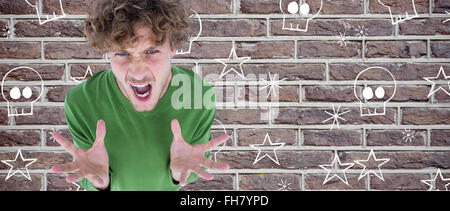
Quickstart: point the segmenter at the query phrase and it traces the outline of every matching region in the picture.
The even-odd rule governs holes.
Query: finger
[[[86,177],[93,185],[94,183],[94,186],[102,186],[104,185],[104,181],[98,176],[91,174]]]
[[[69,183],[77,182],[83,179],[84,177],[84,176],[81,172],[77,172],[75,173],[70,175],[66,177],[66,181]]]
[[[229,165],[225,163],[221,162],[215,162],[211,160],[209,160],[205,158],[202,163],[201,166],[205,167],[209,169],[223,170],[227,170],[229,169]]]
[[[187,181],[189,175],[189,171],[187,170],[186,170],[182,172],[180,176],[180,181],[179,181],[181,186],[185,186],[186,185],[186,181]]]
[[[182,138],[181,131],[181,129],[179,123],[177,119],[173,119],[171,122],[171,126],[172,132],[174,136],[174,138]]]
[[[223,135],[203,144],[199,146],[203,148],[202,149],[203,152],[210,151],[221,144],[227,141],[230,137],[231,136],[224,134],[226,135]]]
[[[57,133],[51,133],[54,139],[67,151],[72,155],[75,155],[75,153],[77,149],[71,142],[61,135]]]
[[[78,171],[79,169],[77,165],[73,162],[71,162],[67,163],[58,165],[52,166],[52,171],[55,173],[70,173],[74,171]]]
[[[203,170],[202,168],[198,167],[193,170],[199,177],[200,177],[207,180],[211,180],[215,177],[213,175]]]
[[[104,140],[106,133],[106,129],[105,122],[103,120],[99,120],[97,123],[96,135],[96,139],[94,145],[101,144],[105,143],[104,142]]]

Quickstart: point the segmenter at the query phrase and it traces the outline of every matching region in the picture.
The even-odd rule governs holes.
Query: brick
[[[327,173],[321,174],[305,174],[305,189],[308,190],[365,190],[366,179],[365,177],[358,181],[359,174],[351,174],[346,172],[347,181],[349,185],[347,185],[343,182],[336,176],[330,180],[325,184],[323,184],[327,177]],[[345,181],[343,174],[339,174],[337,175]],[[333,175],[331,172],[328,178],[329,180]],[[325,169],[324,172],[328,172]]]
[[[48,42],[44,44],[44,53],[46,59],[103,59],[103,55],[99,52],[90,49],[87,43],[69,42]]]
[[[226,130],[226,134],[230,136],[230,138],[226,141],[225,145],[228,146],[233,146],[234,138],[233,130],[230,130],[226,129],[225,132]],[[220,136],[224,135],[225,133],[223,130],[224,129],[216,129],[211,131],[211,139],[214,139],[219,137]],[[222,143],[221,145],[216,148],[220,149],[223,145]],[[219,123],[216,121],[214,121],[214,123]]]
[[[217,161],[224,162],[230,165],[230,169],[316,169],[321,168],[317,165],[319,165],[332,162],[333,153],[330,151],[306,151],[298,152],[286,151],[282,151],[282,147],[275,151],[280,165],[278,165],[267,156],[260,160],[255,164],[253,164],[257,157],[257,150],[247,151],[241,152],[237,151],[229,152],[222,152],[217,154]],[[275,159],[275,154],[274,156],[273,150],[263,150],[262,153],[266,153]]]
[[[318,101],[339,102],[352,102],[357,100],[354,95],[354,89],[353,87],[343,86],[306,86],[304,87],[305,91],[305,100],[308,101]]]
[[[0,42],[0,59],[37,59],[41,58],[41,46],[39,42],[17,42],[13,41],[15,42]]]
[[[336,57],[340,58],[347,57],[345,58],[351,57],[353,58],[361,56],[361,42],[350,42],[346,47],[342,47],[335,41],[298,41],[298,58],[332,58]]]
[[[211,190],[209,191],[216,190],[234,190],[234,175],[220,175],[214,174],[214,179],[212,180],[207,180],[200,178],[193,182],[181,188],[180,187],[180,191],[196,191]]]
[[[268,113],[267,109],[217,109],[216,112],[216,119],[217,119],[224,124],[262,124],[267,123]]]
[[[424,102],[428,101],[427,97],[429,92],[430,87],[418,86],[397,86],[397,89],[394,98],[390,101],[395,102],[411,102],[415,101]],[[382,99],[385,100],[392,95],[393,88],[389,90],[385,90],[386,92],[386,96]]]
[[[240,11],[241,13],[254,14],[260,14],[281,13],[280,7],[279,0],[241,0],[240,3]]]
[[[419,130],[410,130],[409,132],[405,130],[368,130],[366,140],[368,146],[425,146],[425,138],[427,135],[427,131]],[[407,134],[412,135],[411,139],[409,142]]]
[[[446,35],[450,34],[450,28],[441,23],[446,20],[442,18],[439,18],[441,19],[436,18],[432,19],[413,19],[409,21],[407,21],[401,24],[399,24],[399,34],[404,35]]]
[[[33,125],[65,125],[66,123],[63,107],[38,107],[34,106],[33,111],[33,115],[29,116],[25,116],[15,117],[16,124],[19,125],[28,125],[26,124]]]
[[[88,13],[89,8],[91,8],[94,1],[95,0],[73,0],[69,1],[62,1],[62,5],[65,13],[67,14],[80,15],[84,15]],[[51,14],[54,11],[60,11],[60,5],[59,0],[43,0],[42,2],[43,12],[47,14]]]
[[[175,58],[186,59],[215,59],[220,58],[225,59],[229,58],[230,53],[232,49],[232,44],[229,42],[193,42],[192,46],[192,50],[190,54],[179,55],[175,56]],[[237,54],[238,57],[243,57],[239,54]]]
[[[185,0],[181,1],[186,11],[188,11],[191,9],[195,10],[197,13],[202,14],[227,14],[231,13],[232,9],[232,0]]]
[[[442,42],[435,41],[431,42],[431,49],[432,57],[435,58],[450,58],[450,42]]]
[[[308,146],[357,146],[362,144],[362,134],[361,130],[302,130],[303,134],[303,145]]]
[[[443,66],[444,69],[450,69],[450,65],[442,64],[435,64],[431,63],[427,64],[410,63],[406,63],[376,64],[339,64],[330,64],[330,80],[355,80],[358,74],[362,71],[367,68],[376,66],[383,67],[391,72],[394,76],[397,81],[414,80],[424,80],[423,77],[435,77],[439,70],[440,66]],[[373,75],[372,73],[371,77],[365,79],[370,80],[386,80],[388,79],[387,75]]]
[[[234,91],[234,87],[227,87],[223,86],[219,87],[220,86],[214,86],[216,97],[216,102],[219,103],[234,103],[235,96]]]
[[[40,75],[34,74],[29,74],[29,69],[17,69],[9,73],[7,78],[4,80],[14,81],[12,80],[23,81],[35,81],[44,80],[62,80],[64,73],[64,68],[65,68],[63,64],[28,64],[25,66],[33,69],[38,72]],[[0,77],[4,77],[6,73],[15,68],[24,66],[22,64],[0,64],[0,71],[1,75]],[[39,75],[42,77],[40,79]]]
[[[39,130],[1,130],[0,133],[0,147],[7,147],[28,146],[40,146],[41,140],[40,134],[41,136],[41,134]]]
[[[52,24],[46,24],[40,25],[38,21],[21,21],[14,25],[15,29],[15,33],[16,37],[85,37],[84,32],[83,23],[80,21],[53,21]]]
[[[36,11],[35,8],[31,7],[26,1],[18,1],[4,0],[0,0],[0,14],[35,14]]]
[[[245,76],[253,75],[255,79],[266,76],[264,77],[268,80],[268,71],[272,74],[277,74],[280,80],[286,78],[286,81],[303,80],[325,80],[325,65],[321,64],[243,64],[243,71]],[[211,64],[202,64],[202,77],[208,80],[208,81],[217,80],[222,72],[225,65]],[[238,76],[232,78],[241,81],[244,79]],[[222,78],[227,80],[228,74]]]
[[[426,42],[422,41],[368,41],[366,44],[366,49],[365,56],[368,58],[419,58],[427,56],[427,47]]]
[[[402,124],[407,125],[439,125],[443,124],[446,125],[450,124],[450,108],[402,108]]]
[[[431,134],[430,139],[431,139],[430,144],[432,146],[450,146],[450,130],[431,130]]]
[[[248,146],[252,144],[261,144],[265,141],[266,134],[268,134],[271,142],[274,143],[281,143],[281,142],[285,143],[285,146],[292,145],[297,145],[297,130],[291,129],[241,129],[237,131],[238,135],[238,146]],[[269,145],[269,140],[267,140],[265,145]]]
[[[299,191],[301,186],[301,175],[295,174],[240,174],[239,177],[239,190],[267,191]]]
[[[421,180],[429,179],[429,175],[425,174],[383,174],[384,181],[380,180],[377,176],[371,175],[370,189],[373,190],[392,190],[390,191],[397,190],[426,190],[429,186],[421,182]]]
[[[414,14],[414,10],[413,5],[411,1],[405,0],[400,1],[396,0],[383,0],[382,2],[386,5],[390,7],[393,14],[402,14],[404,17],[406,12],[411,15]],[[381,4],[380,4],[378,0],[370,0],[369,8],[369,12],[371,13],[375,13],[379,14],[381,13],[385,14],[389,14],[389,9]],[[415,0],[414,3],[417,13],[428,13],[429,5],[429,1],[427,0]]]
[[[41,169],[48,170],[54,165],[73,161],[72,160],[72,156],[68,153],[58,152],[43,152],[37,151],[31,152],[22,150],[21,152],[25,160],[26,159],[37,159],[36,161],[27,167],[30,170]],[[0,152],[0,160],[14,160],[17,153],[17,151],[13,152]],[[22,162],[19,157],[18,160],[12,165],[20,167],[23,165],[23,169],[29,162]],[[0,162],[0,170],[6,170],[10,169],[10,167]]]
[[[432,102],[441,103],[450,103],[450,99],[449,95],[444,92],[440,90],[439,91],[434,93],[434,101]],[[431,87],[429,87],[428,89],[429,91]]]
[[[9,23],[8,20],[4,19],[0,19],[0,37],[3,38],[7,38],[8,34],[7,34],[10,29],[9,27]]]
[[[450,2],[449,2],[446,0],[433,0],[434,4],[432,4],[432,9],[433,13],[445,13],[445,11],[449,11],[450,9]]]
[[[64,102],[65,100],[66,95],[69,90],[75,86],[58,86],[56,87],[47,87],[48,91],[47,93],[46,100],[49,102]]]
[[[243,86],[238,87],[237,91],[238,95],[238,102],[299,102],[299,86],[282,86],[276,87],[276,86],[272,89],[270,85],[262,84],[258,86],[250,86],[241,87]],[[270,81],[270,79],[265,79],[266,81]],[[270,95],[268,94],[270,90]]]
[[[31,102],[37,100],[42,91],[40,86],[33,86],[15,85],[4,85],[3,88],[3,97],[0,98],[0,102]],[[15,99],[17,100],[11,98],[10,92],[14,87],[19,88],[21,94],[19,99]],[[24,89],[28,87],[32,90],[32,94],[30,98],[25,98],[22,94]],[[5,98],[6,96],[6,100]]]
[[[378,151],[374,151],[376,159],[382,159],[387,158],[391,160],[380,167],[381,170],[386,169],[414,169],[433,168],[431,167],[446,169],[450,167],[450,152],[446,151],[439,152],[439,151],[428,152],[426,151],[400,151],[390,152]],[[349,151],[345,152],[338,153],[341,160],[341,162],[352,162],[355,160],[367,160],[370,151],[360,152]],[[374,169],[378,170],[378,166],[381,161],[376,162],[363,163],[363,164],[369,166],[365,169]],[[356,164],[351,169],[362,169],[363,166]]]
[[[270,42],[236,42],[236,51],[237,55],[244,57],[250,57],[253,59],[286,59],[293,58],[295,50],[294,49],[294,42],[288,41],[272,41]]]
[[[344,32],[346,36],[358,36],[359,31],[358,30],[360,26],[366,28],[366,36],[388,36],[393,35],[394,29],[390,21],[386,20],[375,20],[337,19],[314,19],[310,21],[307,32],[299,32],[286,30],[282,30],[283,19],[272,19],[271,22],[271,34],[277,36],[283,35],[302,36],[340,36],[340,33],[344,34]]]
[[[203,28],[201,36],[204,37],[257,37],[266,36],[267,27],[266,25],[266,21],[262,20],[248,19],[234,19],[232,20],[203,20],[202,22]],[[194,32],[198,34],[198,31]]]
[[[76,183],[80,186],[79,188],[75,185],[71,183],[67,183],[65,180],[65,176],[63,175],[51,174],[47,174],[47,191],[78,191],[84,191],[83,187],[78,183]]]
[[[21,174],[20,173],[16,173],[15,175],[11,177],[6,180],[7,175],[9,174],[0,174],[0,181],[2,181],[2,183],[0,183],[0,191],[41,191],[42,189],[42,175],[40,174],[30,174],[31,181],[29,180]]]
[[[279,113],[277,118],[275,118],[273,122],[276,124],[286,124],[309,125],[331,125],[333,120],[326,122],[322,122],[325,120],[330,118],[331,116],[324,112],[334,113],[331,108],[327,109],[303,108],[283,108],[285,107],[279,109]],[[386,108],[386,115],[382,116],[378,116],[366,117],[368,116],[360,117],[360,108],[341,108],[340,112],[351,111],[347,113],[340,116],[347,121],[340,121],[340,125],[351,124],[394,124],[396,117],[396,110],[393,108]]]
[[[0,125],[8,125],[9,123],[8,110],[6,109],[0,109]]]

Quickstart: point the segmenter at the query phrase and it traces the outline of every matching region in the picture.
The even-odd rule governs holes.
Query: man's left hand
[[[171,160],[170,167],[172,172],[172,176],[174,180],[179,181],[180,185],[184,186],[191,172],[195,172],[198,176],[207,180],[213,180],[213,175],[205,171],[200,167],[205,167],[209,169],[225,170],[229,169],[229,164],[223,163],[215,162],[206,158],[204,154],[209,151],[223,143],[229,139],[229,135],[223,135],[219,137],[209,141],[205,144],[193,145],[186,143],[182,136],[181,129],[178,120],[174,119],[171,122],[171,126],[172,132],[174,136],[170,151],[171,156]]]

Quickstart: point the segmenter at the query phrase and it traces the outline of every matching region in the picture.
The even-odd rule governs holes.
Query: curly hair
[[[135,33],[135,27],[142,26],[147,26],[152,30],[153,34],[151,41],[158,46],[164,44],[168,38],[171,48],[177,48],[187,41],[189,32],[189,21],[185,10],[177,0],[96,0],[85,22],[84,26],[88,41],[90,47],[103,53],[105,53],[118,47],[123,49],[134,44],[138,39]]]

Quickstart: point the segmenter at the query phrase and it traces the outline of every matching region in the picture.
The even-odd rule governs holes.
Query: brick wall
[[[177,65],[201,71],[201,75],[220,74],[224,66],[215,59],[228,58],[233,46],[238,57],[252,57],[242,66],[245,74],[278,74],[281,81],[277,90],[277,102],[267,101],[256,107],[232,108],[218,107],[216,119],[221,122],[232,139],[217,155],[217,160],[228,162],[232,168],[227,171],[217,171],[214,181],[199,180],[182,190],[278,190],[284,188],[290,190],[426,190],[431,187],[420,180],[433,179],[440,168],[444,179],[450,177],[450,97],[442,89],[428,97],[432,85],[422,77],[436,77],[441,66],[450,76],[450,22],[443,23],[450,15],[450,0],[414,0],[419,17],[393,26],[388,10],[375,0],[324,0],[320,14],[311,21],[307,33],[282,30],[283,15],[278,0],[182,0],[186,8],[195,10],[202,19],[203,31],[201,37],[193,43],[191,54],[178,56],[173,62]],[[24,85],[32,86],[32,97],[43,94],[35,104],[33,116],[8,117],[7,101],[0,97],[0,160],[13,160],[19,148],[25,158],[37,158],[36,162],[28,167],[31,181],[18,173],[5,181],[10,167],[0,162],[0,190],[76,190],[77,186],[64,182],[64,176],[51,173],[48,169],[55,164],[71,161],[72,157],[50,138],[49,131],[58,130],[70,138],[63,111],[64,97],[68,90],[78,84],[70,77],[83,77],[89,66],[94,73],[109,67],[103,54],[90,50],[87,46],[82,24],[91,0],[62,0],[66,17],[40,25],[35,9],[22,0],[0,0],[0,71],[2,76],[15,67],[26,66],[37,70],[45,83],[42,91],[38,77],[18,72],[8,75],[8,85]],[[395,97],[386,105],[386,116],[361,117],[359,103],[354,94],[354,80],[362,70],[378,65],[389,70],[398,82]],[[363,167],[356,164],[346,171],[348,186],[336,177],[324,184],[328,172],[319,165],[330,165],[336,153],[344,164],[368,158],[371,149],[378,159],[387,158],[391,159],[381,166],[384,182],[371,172],[359,179]],[[232,105],[250,101],[251,85],[238,78],[226,82],[214,81],[216,91],[220,92],[221,99]],[[267,157],[254,164],[258,151],[249,145],[262,144],[266,134],[276,143],[286,143],[276,151],[279,165]],[[41,14],[49,14],[59,9],[59,0],[37,0]],[[344,112],[339,127],[331,128],[333,120],[323,122],[333,113],[332,105]],[[407,5],[390,0],[394,14],[408,11]],[[367,80],[374,83],[389,84],[388,78],[372,74]],[[213,127],[213,136],[222,135],[222,127],[215,121]],[[318,11],[320,0],[310,1],[311,11]],[[368,36],[360,37],[356,29],[364,25]],[[431,184],[441,190],[447,183],[437,180]],[[449,79],[437,82],[445,89]],[[274,158],[272,146],[264,151]],[[405,139],[406,133],[415,135],[410,141]],[[370,167],[366,168],[378,173],[377,165]],[[340,40],[340,34],[345,34],[346,40]],[[357,86],[359,93],[365,86]],[[388,88],[386,94],[393,93]]]

